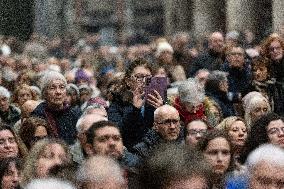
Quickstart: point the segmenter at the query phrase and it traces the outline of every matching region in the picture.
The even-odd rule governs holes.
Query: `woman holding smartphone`
[[[145,103],[145,92],[144,92],[147,81],[151,80],[152,76],[152,67],[147,61],[142,59],[138,59],[131,63],[127,69],[124,76],[119,79],[116,79],[110,82],[108,86],[109,92],[111,96],[111,102],[110,106],[108,110],[108,114],[109,120],[118,124],[122,133],[123,141],[124,145],[129,149],[140,141],[148,129],[152,127],[153,119],[153,114],[154,110],[163,104],[163,100],[157,91],[153,91],[153,93],[147,95],[147,103]]]

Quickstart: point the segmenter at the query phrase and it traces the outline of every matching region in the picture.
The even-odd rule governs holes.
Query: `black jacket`
[[[81,115],[81,112],[79,108],[75,108],[67,107],[62,110],[52,110],[47,107],[47,103],[46,102],[42,102],[42,103],[38,105],[34,111],[33,110],[32,115],[45,119],[50,125],[48,118],[47,117],[46,111],[50,112],[50,114],[55,121],[57,126],[58,135],[60,139],[64,140],[67,144],[74,144],[76,137],[77,137],[76,124],[78,120]]]

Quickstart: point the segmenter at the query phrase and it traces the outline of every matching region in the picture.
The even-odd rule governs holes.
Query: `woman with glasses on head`
[[[111,101],[110,106],[108,110],[108,116],[110,121],[117,123],[122,133],[123,141],[124,145],[128,148],[130,148],[139,142],[150,127],[152,127],[153,119],[153,110],[163,105],[163,100],[158,92],[152,95],[150,94],[147,99],[147,104],[145,104],[144,94],[144,90],[146,85],[146,81],[152,77],[152,68],[150,64],[145,60],[141,59],[137,59],[129,65],[126,71],[124,76],[111,81],[108,85],[108,93]]]

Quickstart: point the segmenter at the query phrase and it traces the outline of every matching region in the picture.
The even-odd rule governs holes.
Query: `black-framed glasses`
[[[207,130],[205,129],[198,130],[194,129],[189,129],[188,132],[189,135],[195,135],[199,134],[203,136],[204,135],[207,133]]]
[[[149,79],[151,79],[152,75],[146,75],[140,74],[136,74],[132,76],[137,82],[145,82]]]
[[[155,123],[160,124],[161,124],[169,126],[172,124],[176,125],[179,124],[179,119],[168,119],[158,122]]]
[[[281,130],[284,135],[284,127],[276,128],[277,127],[273,128],[272,128],[267,131],[268,134],[273,135],[277,135],[281,133]]]

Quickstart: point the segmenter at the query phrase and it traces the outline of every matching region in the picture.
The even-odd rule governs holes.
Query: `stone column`
[[[226,14],[227,22],[227,31],[235,30],[239,30],[242,31],[246,29],[248,29],[254,32],[255,32],[255,28],[256,20],[255,16],[259,16],[256,13],[255,4],[254,6],[255,1],[253,0],[227,0],[227,16]]]
[[[225,10],[225,3],[222,2],[224,1],[200,0],[194,0],[193,3],[193,22],[194,28],[193,26],[195,36],[198,38],[206,36],[210,33],[216,31],[221,31],[225,29],[225,18],[224,14]]]
[[[167,0],[163,1],[164,5],[163,3],[164,9],[164,33],[168,36],[172,34],[173,34],[174,30],[175,23],[173,23],[173,10],[175,10],[175,8],[174,1],[172,0]]]
[[[272,0],[273,18],[273,28],[275,32],[279,32],[279,31],[284,25],[284,1],[282,0]]]

